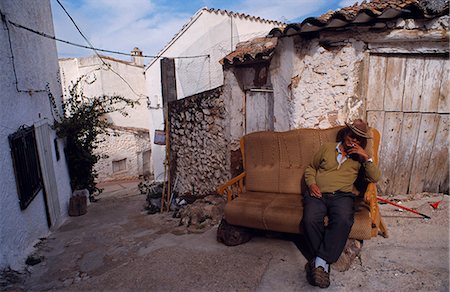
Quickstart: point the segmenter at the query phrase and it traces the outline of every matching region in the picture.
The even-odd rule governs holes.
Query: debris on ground
[[[0,270],[0,291],[18,291],[23,290],[24,278],[24,273],[19,272],[14,270],[10,268],[6,268],[8,269]]]
[[[223,211],[226,201],[224,197],[220,195],[216,194],[211,194],[203,198],[195,200],[192,204],[189,204],[179,209],[174,215],[175,218],[180,218],[180,226],[186,226],[190,232],[198,232],[199,230],[203,230],[207,227],[217,225],[223,217]]]

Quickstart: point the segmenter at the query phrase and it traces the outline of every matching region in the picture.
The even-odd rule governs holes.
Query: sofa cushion
[[[245,136],[245,149],[244,153],[245,157],[246,181],[246,189],[249,191],[274,193],[279,192],[279,151],[277,135],[275,132],[255,132]]]
[[[256,192],[243,192],[240,196],[229,202],[225,207],[224,216],[227,222],[233,225],[243,226],[251,228],[298,234],[296,233],[301,233],[300,224],[303,213],[303,207],[302,196],[293,194]],[[358,199],[355,216],[355,220],[350,233],[349,238],[364,240],[371,238],[371,223],[369,207],[367,204]]]
[[[281,232],[291,233],[298,234],[300,231],[300,224],[303,213],[303,197],[298,195],[290,194],[276,194],[275,198],[269,204],[266,208],[264,214],[264,218],[263,218],[266,229]]]
[[[359,201],[357,205],[356,211],[354,217],[354,223],[350,233],[348,237],[352,239],[365,240],[371,239],[371,232],[372,228],[371,221],[370,208],[365,202]]]
[[[302,210],[301,196],[289,194],[254,192],[244,192],[225,206],[224,215],[228,223],[236,225],[265,230],[281,231],[298,233],[298,224],[301,220]],[[274,214],[281,211],[285,214]]]

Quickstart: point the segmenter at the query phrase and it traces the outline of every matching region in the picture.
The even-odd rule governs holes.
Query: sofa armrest
[[[365,201],[369,204],[372,223],[372,232],[371,237],[375,237],[379,234],[386,238],[388,235],[386,226],[383,221],[380,214],[378,202],[377,197],[377,189],[375,183],[369,183],[366,191],[364,195]]]
[[[221,185],[217,188],[217,192],[221,195],[225,194],[225,192],[227,196],[227,200],[230,201],[241,194],[243,192],[244,186],[244,179],[246,175],[245,171],[237,176],[231,179],[222,185]]]

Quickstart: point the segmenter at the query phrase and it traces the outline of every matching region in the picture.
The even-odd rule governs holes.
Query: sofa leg
[[[332,265],[333,269],[338,271],[343,272],[348,270],[352,264],[355,258],[360,254],[363,244],[363,242],[359,240],[353,239],[348,239],[346,243],[345,247],[337,262]]]
[[[228,246],[234,246],[242,244],[248,242],[252,238],[252,234],[251,229],[243,227],[232,225],[227,223],[225,219],[222,219],[219,225],[217,232],[217,240],[223,243]]]

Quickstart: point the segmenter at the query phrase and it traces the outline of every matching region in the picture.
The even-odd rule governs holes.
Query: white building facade
[[[261,36],[265,36],[273,28],[285,25],[282,23],[248,15],[214,9],[202,8],[190,20],[158,54],[159,58],[154,59],[145,69],[146,81],[150,103],[151,120],[150,125],[150,136],[153,142],[155,130],[164,130],[164,120],[162,106],[163,105],[161,79],[161,70],[160,59],[175,57],[175,67],[177,100],[223,85],[223,72],[220,60],[235,49],[237,43]],[[165,146],[152,143],[152,163],[156,180],[162,180],[164,172]]]
[[[63,141],[57,138],[51,127],[53,123],[52,106],[48,95],[54,95],[57,107],[61,105],[61,87],[58,81],[58,61],[55,41],[27,31],[13,24],[19,24],[50,35],[54,35],[50,1],[46,0],[42,1],[25,0],[21,1],[1,0],[0,7],[2,17],[0,33],[0,66],[2,70],[0,80],[1,95],[0,100],[1,113],[0,118],[0,269],[8,267],[19,269],[24,265],[25,259],[39,238],[46,236],[50,229],[59,226],[67,216],[71,192],[69,175],[65,158]]]
[[[110,96],[117,95],[139,102],[134,108],[130,107],[126,109],[128,116],[124,116],[116,112],[107,115],[107,119],[113,126],[109,136],[102,136],[103,141],[97,150],[99,154],[108,156],[107,158],[103,158],[96,164],[95,168],[98,172],[97,182],[125,179],[133,179],[143,175],[150,175],[150,163],[149,114],[147,106],[147,95],[145,95],[145,84],[142,52],[136,47],[132,52],[133,59],[129,62],[105,56],[97,56],[63,59],[59,60],[62,87],[64,92],[81,77],[79,85],[85,96],[92,97],[106,95]]]

